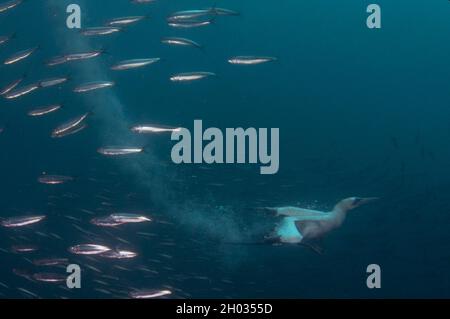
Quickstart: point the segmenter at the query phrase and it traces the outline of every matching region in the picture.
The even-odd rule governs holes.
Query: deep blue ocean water
[[[0,15],[1,36],[16,33],[16,37],[0,48],[0,61],[20,50],[39,45],[37,53],[15,65],[0,67],[1,87],[26,73],[26,83],[69,74],[70,82],[55,88],[43,89],[17,100],[0,99],[0,125],[6,129],[0,136],[1,197],[0,217],[45,213],[46,221],[21,229],[0,228],[0,296],[4,298],[32,298],[24,289],[42,298],[125,298],[132,289],[171,289],[178,298],[357,298],[450,297],[449,255],[450,123],[449,59],[450,7],[449,1],[376,1],[382,7],[382,28],[374,31],[366,27],[366,8],[371,2],[221,0],[216,5],[241,12],[240,16],[218,17],[211,26],[180,31],[167,26],[166,17],[176,11],[214,6],[213,1],[194,0],[172,1],[160,0],[148,5],[134,5],[127,0],[101,1],[34,0]],[[258,165],[176,165],[171,162],[171,135],[135,136],[127,128],[136,123],[149,123],[192,128],[194,119],[202,119],[205,127],[232,128],[237,127],[280,128],[280,171],[275,175],[260,175]],[[318,255],[304,247],[230,244],[258,240],[273,226],[274,218],[261,213],[255,207],[292,205],[327,211],[340,199],[351,196],[378,196],[381,200],[351,212],[344,226],[325,239],[326,254]],[[65,8],[68,3],[81,4],[83,27],[100,26],[109,18],[148,14],[150,18],[109,37],[87,38],[65,26]],[[82,267],[82,289],[70,290],[61,285],[38,282],[16,273],[64,272],[63,268],[36,267],[32,260],[61,256]],[[88,241],[135,250],[140,256],[131,260],[113,260],[69,254],[68,247]],[[114,211],[141,212],[154,218],[152,223],[107,229],[90,224],[91,219]],[[57,125],[92,110],[87,129],[63,139],[51,139],[51,132]],[[49,68],[43,63],[54,56],[102,48],[108,53],[96,59]],[[145,145],[146,153],[124,158],[106,158],[97,153],[99,146],[118,145]],[[159,56],[163,61],[147,68],[125,72],[111,72],[108,67],[119,60]],[[227,58],[238,55],[258,55],[278,57],[275,63],[249,67],[228,65]],[[176,72],[209,71],[218,74],[215,78],[188,84],[173,84],[168,78]],[[115,80],[116,87],[82,96],[70,92],[77,84],[99,80]],[[165,36],[188,37],[204,45],[204,50],[168,47],[159,42]],[[366,285],[366,266],[375,263],[382,267],[382,289],[369,290]],[[37,106],[62,102],[65,108],[44,118],[30,118],[26,113]],[[43,173],[73,176],[75,181],[59,186],[40,185],[36,179]],[[11,246],[32,243],[40,248],[32,254],[11,253]]]

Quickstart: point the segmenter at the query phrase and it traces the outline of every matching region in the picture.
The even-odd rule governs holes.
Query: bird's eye
[[[355,199],[354,197],[353,204],[353,205],[357,205],[361,202],[362,198],[360,198],[356,197]]]

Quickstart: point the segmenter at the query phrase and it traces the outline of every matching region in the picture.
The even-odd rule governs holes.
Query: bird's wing
[[[293,221],[296,227],[300,233],[304,232],[305,227],[312,226],[310,225],[320,226],[321,222],[325,222],[329,219],[329,215],[328,214],[324,214],[322,215],[305,215],[300,217],[296,217]]]
[[[306,247],[307,247],[311,249],[315,252],[320,255],[323,255],[325,252],[322,239],[307,240],[305,239],[299,244]]]
[[[300,233],[303,234],[304,234],[305,230],[305,228],[312,224],[318,222],[310,219],[300,219],[302,220],[297,220],[294,222],[295,226]]]
[[[277,208],[277,214],[280,216],[305,217],[310,216],[312,217],[315,216],[325,216],[329,214],[319,211],[302,208],[296,207],[279,207],[281,208]]]

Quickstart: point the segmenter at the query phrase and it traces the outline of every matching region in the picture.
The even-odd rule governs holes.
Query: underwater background
[[[14,39],[0,47],[0,60],[28,47],[40,46],[35,54],[17,65],[0,66],[0,87],[25,74],[28,83],[57,76],[69,76],[71,81],[59,87],[42,90],[16,100],[0,99],[0,146],[1,187],[0,217],[44,213],[44,222],[21,229],[0,228],[0,298],[127,298],[132,289],[171,289],[173,298],[416,298],[450,297],[449,201],[450,179],[450,115],[449,64],[450,4],[446,1],[376,1],[382,7],[382,28],[374,31],[366,27],[368,1],[282,0],[220,0],[216,5],[240,12],[239,16],[219,17],[208,27],[180,30],[169,27],[165,20],[172,12],[215,6],[214,1],[192,0],[161,0],[148,4],[134,4],[127,0],[29,0],[0,16],[1,35],[15,34]],[[259,165],[175,165],[169,157],[173,143],[168,135],[135,136],[128,129],[139,122],[192,128],[194,119],[202,119],[205,127],[232,128],[237,127],[280,128],[280,171],[274,175],[259,175]],[[230,244],[261,239],[272,227],[276,219],[260,212],[257,207],[290,205],[328,211],[341,199],[352,196],[378,196],[380,200],[350,213],[344,226],[325,239],[326,254],[319,255],[303,247]],[[83,27],[99,26],[110,18],[148,14],[150,18],[109,37],[87,38],[66,27],[66,6],[71,3],[81,4]],[[82,288],[69,290],[64,283],[52,284],[33,280],[32,275],[41,271],[65,273],[65,267],[37,266],[33,261],[40,258],[67,258],[82,268]],[[68,248],[86,241],[138,251],[138,257],[128,260],[113,260],[69,254]],[[91,218],[115,212],[140,212],[153,218],[151,223],[104,229],[90,223]],[[87,129],[62,139],[53,139],[50,132],[60,124],[85,112],[92,112]],[[96,59],[50,68],[44,62],[54,56],[103,48],[107,53]],[[159,56],[162,61],[145,69],[114,73],[108,67],[119,60]],[[133,157],[109,158],[99,155],[97,148],[109,145],[145,145],[146,152]],[[248,67],[230,65],[226,60],[235,55],[277,56],[277,62]],[[218,77],[188,84],[172,83],[168,78],[177,72],[213,71]],[[81,96],[70,91],[80,83],[109,79],[117,84],[112,88]],[[188,37],[204,45],[204,50],[166,47],[160,41],[164,36]],[[382,272],[382,288],[370,290],[366,285],[368,264],[380,264]],[[25,113],[38,106],[62,102],[63,109],[44,118],[31,118]],[[63,185],[42,185],[37,180],[42,173],[73,176],[75,180]],[[40,248],[28,254],[13,253],[11,246],[30,243]]]

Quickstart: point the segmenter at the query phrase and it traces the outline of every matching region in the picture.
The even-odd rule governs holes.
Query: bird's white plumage
[[[295,222],[302,218],[294,217],[286,217],[282,219],[282,220],[278,225],[275,230],[276,235],[280,238],[281,242],[288,243],[301,243],[303,237],[299,230],[297,228],[295,224]]]

